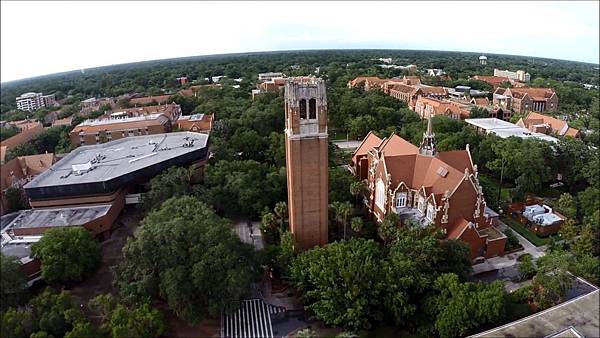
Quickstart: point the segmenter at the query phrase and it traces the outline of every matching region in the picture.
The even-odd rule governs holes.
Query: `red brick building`
[[[545,134],[549,134],[561,136],[579,137],[580,134],[579,130],[568,126],[567,122],[553,117],[533,112],[530,112],[528,115],[520,119],[516,124],[533,132],[537,132]]]
[[[491,225],[492,220],[487,218],[485,212],[486,203],[478,179],[477,167],[473,164],[469,150],[438,152],[435,145],[435,136],[431,129],[431,119],[429,119],[428,128],[420,148],[395,135],[382,140],[370,132],[353,154],[352,160],[356,175],[367,184],[369,193],[365,197],[365,202],[371,215],[380,223],[389,212],[399,214],[402,225],[425,226],[432,224],[442,229],[447,239],[461,239],[470,245],[472,258],[483,257],[488,258],[504,254],[506,237]]]
[[[176,128],[183,131],[187,131],[203,133],[209,133],[212,129],[212,125],[214,121],[214,114],[194,114],[192,115],[182,116],[178,118],[175,124]]]
[[[558,108],[558,97],[553,89],[549,88],[498,88],[494,91],[493,98],[493,105],[506,109],[510,109],[518,113],[539,112],[556,111]]]
[[[285,139],[289,216],[290,229],[298,246],[304,249],[327,244],[328,240],[328,145],[327,122],[327,101],[325,83],[322,79],[313,77],[290,78],[285,87]]]

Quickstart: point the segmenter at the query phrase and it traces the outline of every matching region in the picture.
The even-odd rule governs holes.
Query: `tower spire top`
[[[435,134],[433,133],[432,120],[430,115],[427,122],[427,129],[423,136],[423,140],[420,146],[420,154],[422,155],[433,156],[437,155],[437,151],[435,141]]]

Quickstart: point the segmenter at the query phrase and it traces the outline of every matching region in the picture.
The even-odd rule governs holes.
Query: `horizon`
[[[600,63],[595,63],[573,60],[549,58],[550,57],[541,57],[526,55],[491,53],[467,51],[449,50],[421,49],[396,49],[374,48],[340,48],[336,49],[324,48],[322,49],[307,49],[275,50],[262,51],[240,52],[223,53],[196,55],[157,59],[134,61],[123,63],[102,65],[79,69],[71,69],[52,73],[37,75],[29,77],[5,81],[0,82],[4,85],[16,82],[34,80],[38,78],[65,75],[71,73],[82,72],[88,70],[96,70],[109,67],[130,65],[151,62],[158,62],[192,58],[227,56],[240,56],[252,54],[284,53],[297,52],[326,51],[367,51],[398,52],[402,51],[429,52],[456,53],[479,54],[489,56],[505,56],[525,58],[533,58],[587,64],[600,67]]]
[[[89,2],[11,2],[1,1],[1,82],[5,83],[78,70],[158,60],[240,53],[277,52],[312,50],[419,50],[513,55],[598,64],[599,54],[598,2],[551,2],[541,7],[535,2],[496,2],[429,2],[425,4],[410,2],[289,2],[172,2]],[[525,23],[518,22],[490,27],[490,18],[502,24],[506,15],[503,11],[492,18],[493,12],[504,5],[509,3],[512,13],[537,13]],[[109,24],[99,25],[89,19],[90,12],[101,19],[121,16]],[[23,16],[35,24],[22,25]],[[417,14],[428,10],[427,17]],[[302,13],[302,21],[298,22],[298,13]],[[435,3],[435,12],[429,9]]]

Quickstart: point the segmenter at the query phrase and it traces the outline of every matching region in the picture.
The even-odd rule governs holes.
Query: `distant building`
[[[533,112],[530,112],[528,115],[520,119],[516,125],[526,128],[531,131],[545,134],[549,134],[561,136],[579,137],[580,133],[579,130],[568,126],[568,122],[553,117]]]
[[[208,134],[211,132],[214,119],[214,114],[192,114],[194,115],[180,116],[175,123],[176,127],[178,130],[195,132]]]
[[[500,77],[504,77],[508,78],[512,80],[515,80],[523,82],[529,82],[530,80],[530,74],[522,70],[518,70],[515,72],[510,71],[506,70],[502,70],[494,69],[494,76]]]
[[[4,163],[6,154],[13,148],[19,145],[30,141],[39,134],[44,131],[44,129],[41,123],[36,123],[38,124],[28,126],[27,128],[21,130],[21,132],[7,139],[3,140],[0,144],[0,164]]]
[[[465,122],[469,124],[481,133],[494,134],[502,138],[517,137],[524,139],[537,139],[555,143],[559,141],[556,138],[539,132],[533,132],[525,128],[512,123],[495,118],[476,118],[472,119],[465,119]]]
[[[492,86],[494,89],[504,84],[512,84],[512,80],[506,77],[490,76],[480,75],[476,75],[471,78],[471,79],[485,82]]]
[[[181,77],[177,77],[176,80],[177,81],[179,85],[184,85],[188,83],[188,78],[185,76]]]
[[[134,107],[146,105],[159,105],[168,103],[173,101],[171,99],[173,95],[171,94],[167,94],[165,95],[150,96],[140,97],[134,97],[129,100],[129,104],[134,106]]]
[[[511,109],[518,113],[527,113],[531,111],[536,112],[545,112],[556,111],[558,108],[558,97],[553,89],[549,88],[498,88],[494,91],[493,98],[493,105],[507,109]]]
[[[348,88],[363,87],[366,92],[372,89],[382,89],[384,84],[389,80],[373,76],[362,76],[354,79],[348,82],[347,85]]]
[[[482,65],[486,65],[487,63],[487,58],[488,60],[487,56],[483,55],[482,54],[479,58],[479,63]]]
[[[16,98],[17,109],[25,111],[34,111],[38,109],[47,107],[51,107],[57,104],[55,98],[54,94],[48,95],[44,95],[41,93],[29,92],[22,95]]]
[[[453,119],[464,119],[470,117],[470,106],[467,104],[444,99],[443,100],[427,97],[419,97],[416,102],[414,111],[423,119],[426,119],[435,116],[443,115]]]
[[[90,112],[98,111],[101,106],[105,105],[111,107],[111,109],[115,108],[118,100],[111,98],[97,98],[93,97],[85,100],[81,101],[81,113],[85,115]]]
[[[70,140],[73,145],[87,145],[101,143],[126,137],[145,135],[160,134],[172,131],[173,123],[181,116],[181,109],[179,105],[173,104],[168,104],[159,106],[149,106],[133,108],[120,109],[114,112],[105,114],[103,117],[93,120],[86,120],[75,127],[70,133]]]
[[[54,120],[52,123],[52,127],[61,126],[71,126],[73,117],[71,116],[61,119]]]
[[[398,214],[402,226],[410,226],[421,227],[431,225],[442,230],[446,239],[460,239],[469,244],[472,259],[480,257],[490,258],[496,256],[503,255],[506,241],[506,236],[492,226],[493,220],[488,218],[485,211],[486,204],[478,178],[477,166],[473,164],[469,149],[456,151],[438,152],[430,119],[420,147],[416,147],[407,141],[395,135],[382,140],[370,132],[353,154],[352,159],[354,172],[358,178],[366,183],[368,191],[365,195],[365,202],[369,214],[380,224],[388,214]]]
[[[0,166],[0,201],[0,215],[5,214],[9,206],[5,194],[7,189],[11,187],[21,187],[28,182],[34,177],[40,174],[46,170],[56,162],[56,158],[53,153],[17,157],[1,165]]]
[[[258,80],[261,81],[266,81],[271,80],[274,78],[280,78],[284,77],[284,74],[279,72],[270,72],[266,73],[259,73],[258,76]]]
[[[446,75],[446,73],[442,70],[444,69],[427,69],[427,75],[434,77],[438,77]]]

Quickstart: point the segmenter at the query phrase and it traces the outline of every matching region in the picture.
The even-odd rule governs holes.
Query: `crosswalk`
[[[236,303],[235,305],[239,304],[239,308],[236,306],[231,309],[222,312],[221,321],[221,337],[228,338],[253,338],[274,337],[272,324],[271,315],[285,311],[285,308],[271,305],[266,303],[261,299],[247,299]]]

